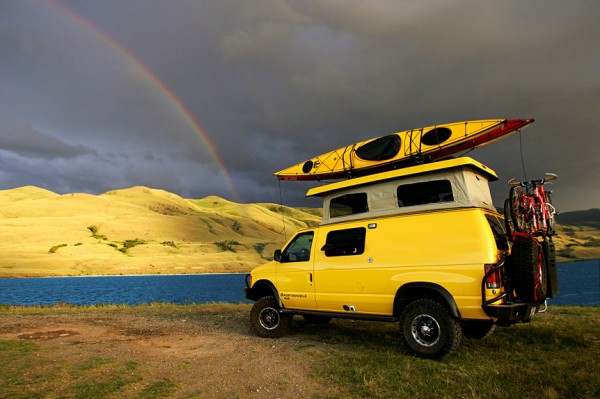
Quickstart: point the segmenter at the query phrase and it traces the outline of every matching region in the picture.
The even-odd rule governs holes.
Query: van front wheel
[[[405,307],[400,316],[400,327],[405,343],[409,349],[413,351],[417,356],[429,358],[438,358],[455,352],[459,345],[462,335],[461,327],[458,321],[452,317],[447,308],[436,301],[431,299],[419,299],[412,302]]]
[[[250,313],[250,319],[252,327],[258,336],[265,338],[277,338],[283,336],[287,331],[291,317],[289,315],[281,314],[280,310],[274,297],[272,295],[258,299],[253,306]]]

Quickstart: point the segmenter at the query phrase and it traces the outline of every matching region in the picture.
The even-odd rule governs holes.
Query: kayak
[[[408,130],[355,143],[323,154],[275,173],[279,180],[300,181],[351,178],[443,159],[453,155],[491,143],[519,130],[532,123],[534,119],[492,119],[457,122]]]

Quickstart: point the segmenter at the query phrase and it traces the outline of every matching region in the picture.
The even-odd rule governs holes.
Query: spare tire
[[[530,303],[541,303],[546,299],[547,287],[547,274],[545,269],[542,264],[541,251],[540,245],[534,237],[518,237],[513,244],[508,267],[509,279],[517,297],[520,301]]]

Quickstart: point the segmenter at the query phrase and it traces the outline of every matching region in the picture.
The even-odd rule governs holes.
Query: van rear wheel
[[[250,317],[251,325],[258,336],[265,338],[277,338],[283,336],[287,332],[291,316],[287,315],[281,313],[274,296],[266,296],[256,301],[251,310]]]
[[[406,346],[418,356],[428,358],[437,358],[451,354],[456,351],[460,343],[462,336],[462,332],[460,324],[456,319],[452,317],[447,308],[435,300],[429,299],[419,299],[412,302],[405,307],[400,316],[400,329],[404,339]]]

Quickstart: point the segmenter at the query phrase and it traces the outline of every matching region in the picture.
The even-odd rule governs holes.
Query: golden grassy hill
[[[290,236],[299,229],[318,224],[320,220],[320,211],[315,209],[281,207],[275,204],[237,204],[212,195],[201,200],[186,199],[166,191],[141,187],[111,191],[100,195],[80,194],[59,195],[47,190],[30,186],[0,191],[0,277],[76,275],[246,272],[270,258],[275,248],[280,248]],[[600,228],[582,225],[560,225],[556,239],[558,261],[600,258]]]
[[[34,187],[22,187],[16,189],[0,191],[0,277],[21,276],[88,275],[117,274],[233,272],[245,272],[262,263],[298,229],[317,224],[321,218],[316,214],[285,207],[273,204],[237,204],[218,197],[208,197],[201,200],[185,199],[166,191],[140,187],[111,191],[101,195],[77,194],[60,195]]]
[[[557,254],[557,260],[560,262],[565,262],[592,259],[600,259],[600,229],[597,227],[582,225],[576,225],[558,224],[557,230],[558,235],[555,239]]]

